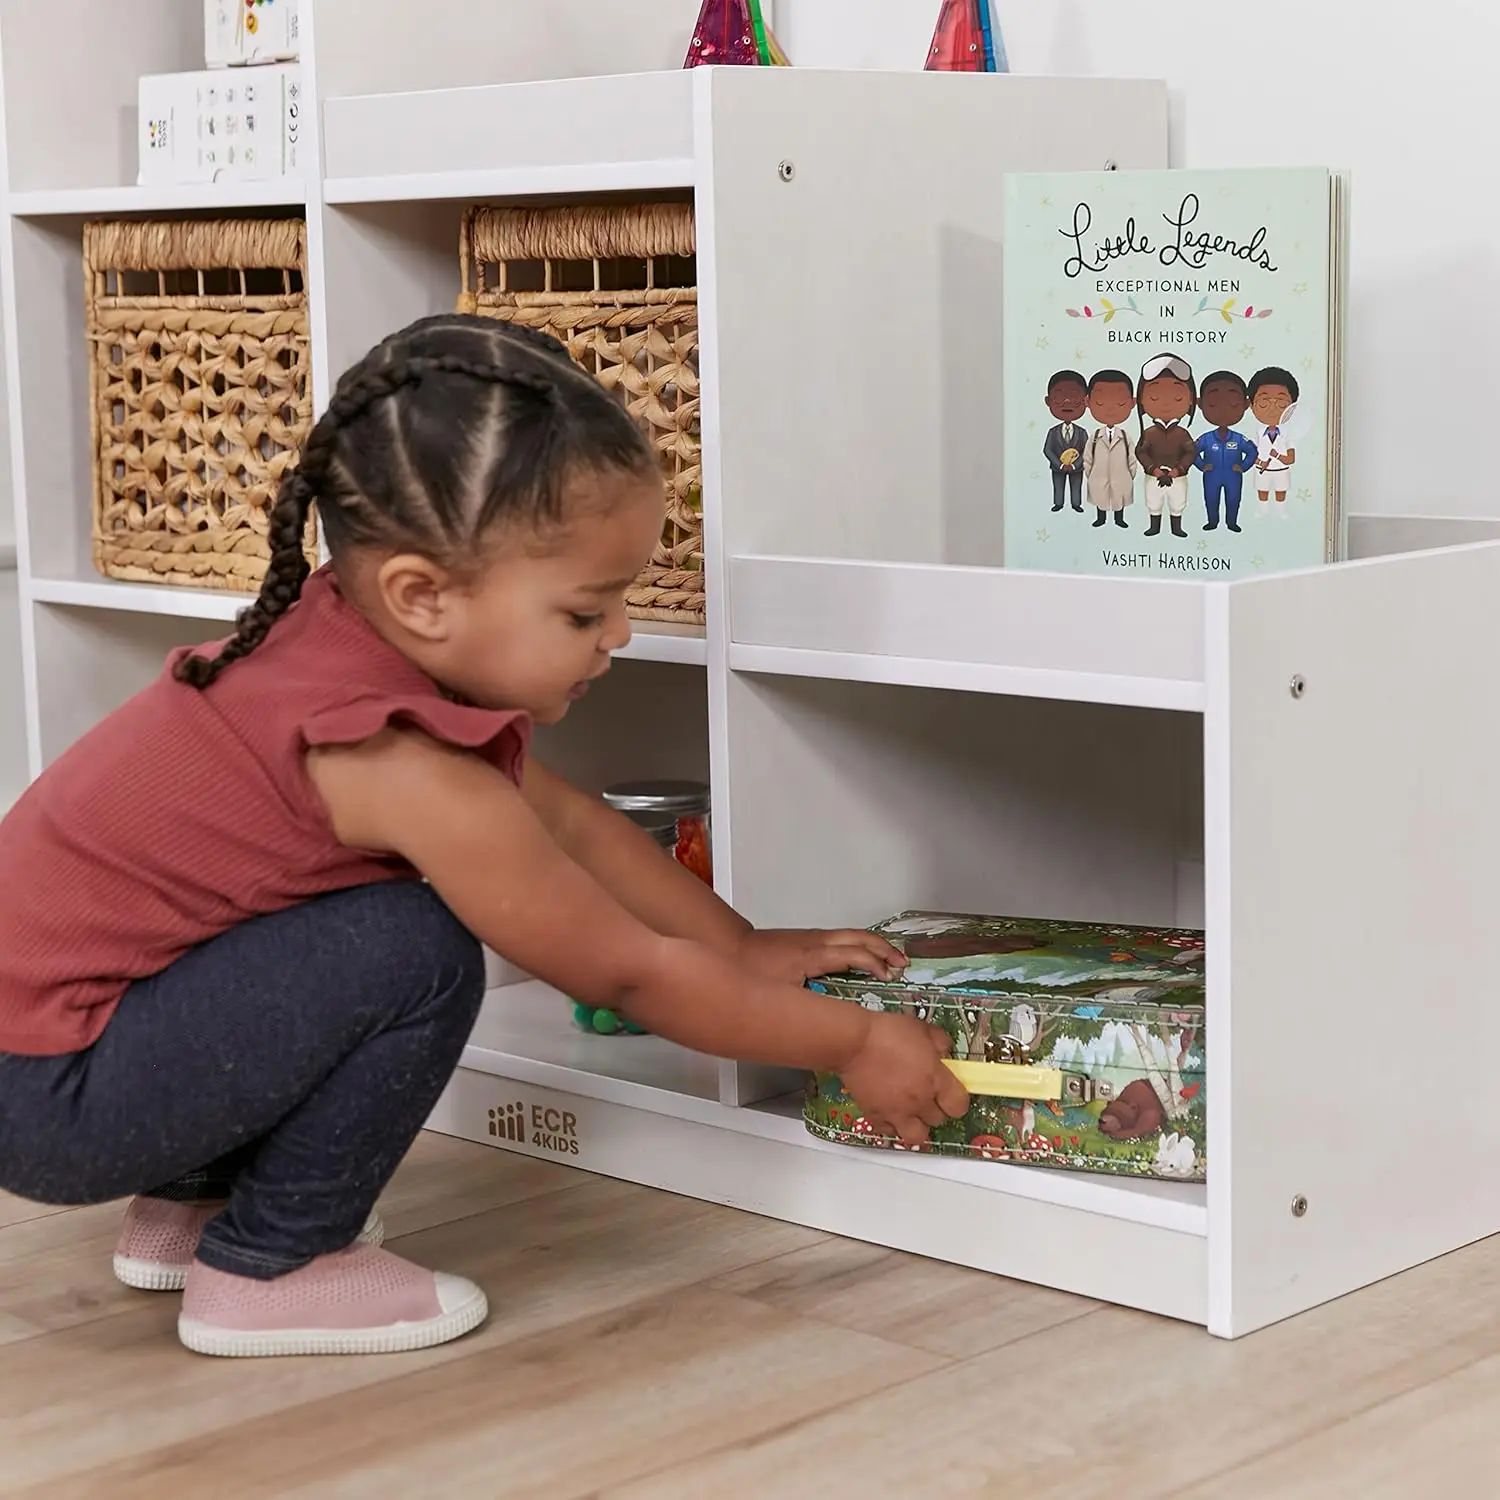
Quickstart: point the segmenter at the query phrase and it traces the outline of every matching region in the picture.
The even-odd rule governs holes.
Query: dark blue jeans
[[[207,1226],[199,1254],[204,1263],[233,1274],[268,1280],[351,1243],[448,1082],[473,1026],[485,988],[482,949],[427,885],[398,880],[337,893],[237,927],[189,952],[160,974],[131,986],[99,1041],[87,1051],[48,1059],[0,1054],[0,1188],[33,1201],[76,1206],[138,1193],[201,1201],[228,1197],[228,1207]]]

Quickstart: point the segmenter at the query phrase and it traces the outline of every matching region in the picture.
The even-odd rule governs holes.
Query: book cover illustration
[[[1016,174],[1007,179],[1005,302],[1005,552],[1007,565],[1049,571],[1235,578],[1320,564],[1338,555],[1340,525],[1336,434],[1340,242],[1337,177],[1322,169]]]

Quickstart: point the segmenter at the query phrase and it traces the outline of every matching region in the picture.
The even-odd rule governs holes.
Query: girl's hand
[[[906,969],[906,957],[887,941],[865,930],[752,930],[742,937],[733,957],[750,971],[764,978],[797,984],[807,979],[853,970],[865,973],[877,979],[893,979]]]
[[[880,1133],[898,1136],[909,1147],[926,1142],[930,1129],[967,1113],[970,1095],[943,1062],[953,1046],[947,1034],[908,1015],[890,1013],[872,1014],[865,1038],[857,1053],[838,1070],[845,1088],[859,1105],[866,1119]]]

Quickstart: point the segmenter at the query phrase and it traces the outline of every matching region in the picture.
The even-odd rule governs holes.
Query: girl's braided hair
[[[239,614],[235,634],[212,659],[190,653],[176,666],[177,679],[201,689],[210,686],[226,666],[254,651],[297,599],[310,570],[302,547],[309,513],[314,501],[334,562],[360,546],[406,549],[450,564],[477,557],[488,529],[503,522],[541,527],[562,522],[565,484],[578,472],[619,471],[650,478],[659,472],[650,443],[619,401],[573,363],[560,343],[537,330],[469,315],[453,314],[421,320],[382,342],[342,377],[328,407],[303,444],[298,465],[285,477],[270,515],[270,563],[258,599]]]

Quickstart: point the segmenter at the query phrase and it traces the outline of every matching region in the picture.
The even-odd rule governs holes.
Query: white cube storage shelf
[[[1209,1184],[1177,1185],[827,1147],[802,1131],[792,1075],[695,1056],[657,1038],[594,1038],[574,1030],[568,1002],[536,979],[496,988],[432,1125],[471,1139],[1206,1325],[1235,1337],[1500,1229],[1488,1100],[1436,1068],[1446,1049],[1489,1055],[1500,1028],[1480,988],[1500,832],[1487,661],[1488,602],[1500,587],[1500,524],[1373,518],[1353,528],[1358,562],[1237,584],[1051,577],[1000,568],[1002,176],[1012,170],[1091,168],[1167,163],[1167,92],[1156,82],[767,70],[674,71],[698,0],[620,14],[610,0],[548,0],[557,35],[589,53],[560,59],[534,4],[303,0],[312,143],[305,181],[224,189],[137,190],[128,151],[137,75],[197,65],[190,3],[139,0],[129,28],[93,28],[90,0],[0,0],[6,143],[0,269],[14,320],[6,332],[28,736],[33,774],[154,673],[169,646],[219,634],[241,599],[105,582],[88,563],[89,442],[77,233],[85,215],[306,211],[317,404],[339,370],[396,325],[454,305],[459,218],[466,203],[692,196],[698,223],[708,629],[642,629],[617,669],[539,749],[585,787],[645,774],[711,776],[720,889],[760,924],[866,923],[908,904],[1155,922],[1204,918],[1209,937]],[[1413,1096],[1412,1072],[1445,1089],[1441,1140],[1419,1118],[1373,1129],[1368,1102]]]

